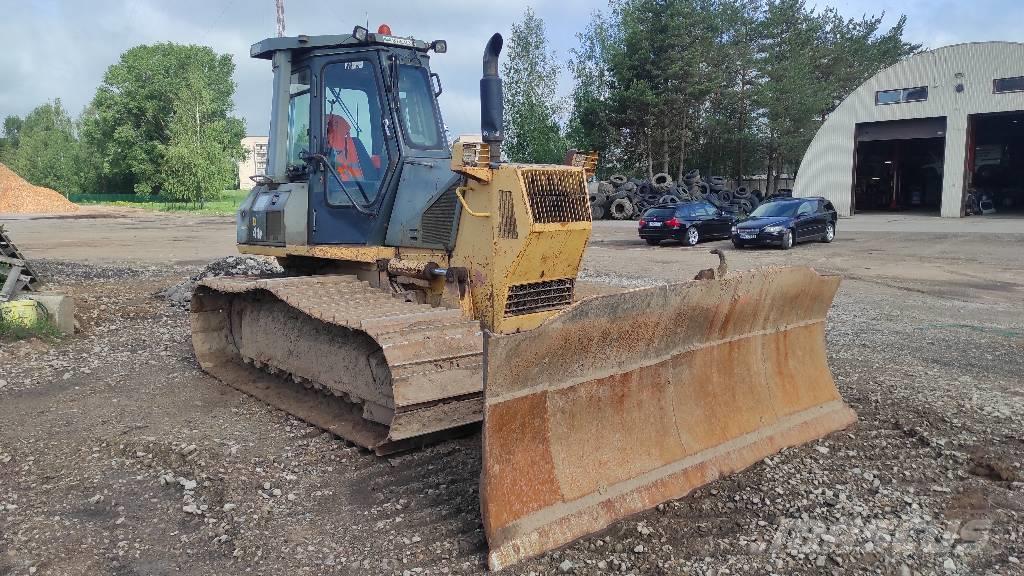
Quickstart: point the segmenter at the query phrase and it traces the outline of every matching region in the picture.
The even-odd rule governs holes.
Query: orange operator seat
[[[327,144],[333,153],[337,172],[343,181],[377,179],[372,173],[368,178],[364,171],[375,173],[380,167],[380,156],[370,156],[366,150],[361,140],[352,136],[349,122],[341,116],[330,114],[327,120]]]

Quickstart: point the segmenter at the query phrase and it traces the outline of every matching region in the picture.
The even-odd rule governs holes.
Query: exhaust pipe
[[[501,144],[504,138],[503,113],[503,98],[502,81],[498,73],[498,57],[503,46],[503,37],[498,33],[494,33],[486,45],[483,57],[483,76],[480,81],[481,115],[481,131],[483,141],[489,145],[490,153],[490,164],[496,164],[500,162],[501,154]]]

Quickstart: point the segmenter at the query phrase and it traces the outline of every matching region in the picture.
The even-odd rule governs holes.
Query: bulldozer
[[[351,34],[268,38],[251,46],[251,56],[272,62],[273,85],[267,167],[237,213],[237,246],[240,253],[276,257],[287,273],[280,277],[226,277],[205,279],[194,290],[190,311],[194,352],[203,369],[225,383],[382,456],[482,428],[481,517],[488,543],[488,565],[493,571],[553,549],[752,464],[784,448],[804,443],[850,425],[857,417],[840,397],[826,360],[823,330],[840,279],[797,266],[705,275],[700,279],[580,299],[575,287],[592,227],[587,184],[598,163],[595,155],[571,151],[561,165],[518,164],[503,160],[503,89],[497,66],[503,38],[495,33],[485,46],[480,84],[481,133],[449,140],[437,104],[443,85],[429,66],[430,55],[446,53],[447,43],[394,35],[383,25],[375,34],[358,25]]]

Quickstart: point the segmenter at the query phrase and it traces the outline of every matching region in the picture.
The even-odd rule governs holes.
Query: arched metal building
[[[992,199],[997,211],[1024,212],[1024,42],[986,42],[954,45],[920,53],[878,73],[849,95],[822,125],[802,159],[794,187],[795,196],[823,196],[831,200],[841,216],[869,210],[910,210],[935,213],[945,217],[962,217],[966,191],[973,190]]]

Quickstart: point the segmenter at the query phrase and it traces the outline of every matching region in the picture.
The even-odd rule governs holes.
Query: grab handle
[[[491,212],[476,212],[471,209],[468,204],[463,195],[464,187],[459,186],[455,188],[455,193],[463,208],[472,216],[486,218],[491,216]]]

